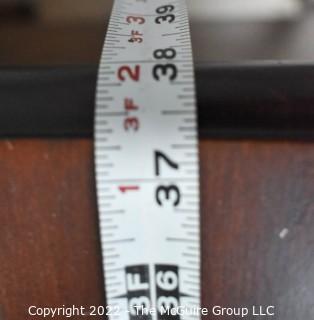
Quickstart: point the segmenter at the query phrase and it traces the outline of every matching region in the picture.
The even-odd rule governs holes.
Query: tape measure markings
[[[115,0],[99,70],[95,122],[95,156],[100,228],[106,284],[107,301],[109,305],[119,307],[121,313],[108,315],[113,319],[138,319],[133,309],[136,303],[157,307],[170,301],[186,306],[195,306],[199,305],[199,226],[198,153],[194,85],[194,75],[186,6],[184,0],[176,1]],[[166,319],[159,313],[153,317],[149,316],[144,319]],[[177,319],[190,318],[177,315]]]

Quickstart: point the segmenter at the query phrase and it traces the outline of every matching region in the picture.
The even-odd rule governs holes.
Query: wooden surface
[[[202,283],[203,305],[209,307],[216,304],[224,306],[249,306],[253,304],[272,305],[277,306],[277,320],[308,320],[314,318],[314,257],[313,253],[314,237],[314,145],[309,143],[201,141],[202,244]],[[80,305],[86,306],[105,304],[95,197],[92,140],[1,140],[0,145],[0,202],[1,206],[0,243],[0,320],[27,319],[27,309],[29,305],[45,306]],[[278,235],[286,227],[290,232],[282,240]],[[231,319],[227,318],[208,317],[206,319]]]
[[[210,21],[191,21],[191,32],[193,44],[195,62],[211,63],[252,61],[259,60],[309,62],[313,61],[314,53],[313,31],[314,25],[314,12],[313,8],[298,19],[287,22],[233,22],[229,21],[225,23]],[[106,22],[96,17],[92,19],[88,17],[88,12],[86,19],[76,21],[71,18],[72,12],[64,12],[63,21],[53,22],[53,12],[45,11],[51,15],[43,18],[51,19],[51,23],[45,23],[36,20],[31,23],[12,23],[2,24],[0,30],[0,59],[2,65],[51,65],[74,64],[97,64],[101,53],[105,31]],[[69,7],[77,6],[76,0],[67,0]],[[55,1],[55,6],[60,8],[60,3]]]

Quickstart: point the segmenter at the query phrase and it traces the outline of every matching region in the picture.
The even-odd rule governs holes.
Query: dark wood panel
[[[0,236],[0,302],[4,314],[3,319],[24,319],[29,305],[48,306],[104,304],[100,250],[98,234],[93,171],[92,145],[90,141],[82,140],[64,141],[20,140],[11,142],[5,141],[0,144],[0,193],[1,213]]]
[[[281,320],[312,319],[314,315],[313,303],[314,283],[314,258],[313,253],[314,229],[314,149],[312,143],[201,141],[202,220],[202,259],[203,277],[202,286],[204,306],[221,305],[225,306],[234,305],[269,304],[277,306],[278,314],[276,318]],[[28,305],[54,306],[103,304],[104,300],[94,183],[92,140],[13,140],[0,142],[0,202],[1,206],[0,243],[0,308],[3,319],[25,319]],[[279,233],[286,228],[290,231],[282,240]]]
[[[314,259],[313,255],[314,233],[314,151],[313,144],[250,142],[202,142],[201,155],[202,196],[203,280],[203,297],[204,305],[241,306],[259,304],[277,306],[277,319],[312,319],[314,315],[313,303],[314,283]],[[288,229],[289,233],[282,240],[279,236],[283,229]]]
[[[81,24],[49,24],[37,23],[3,24],[0,30],[1,49],[0,53],[1,65],[15,65],[19,66],[24,65],[37,65],[90,64],[99,63],[100,56],[106,29],[105,24],[88,22]]]

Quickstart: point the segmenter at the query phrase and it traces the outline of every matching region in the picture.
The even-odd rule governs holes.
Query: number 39
[[[166,14],[173,11],[174,11],[175,7],[172,5],[164,5],[166,6],[162,6],[158,8],[157,8],[156,12],[159,14],[165,14],[167,15],[162,15],[157,17],[155,20],[156,24],[162,24],[160,23],[165,22],[172,23],[174,20],[175,22],[175,15],[173,14]]]

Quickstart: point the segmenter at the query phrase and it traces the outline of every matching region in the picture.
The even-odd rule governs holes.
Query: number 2
[[[130,66],[121,66],[118,70],[118,77],[120,81],[126,81],[127,76],[133,80],[134,81],[139,81],[140,77],[140,66],[138,65],[136,65],[133,70]]]

